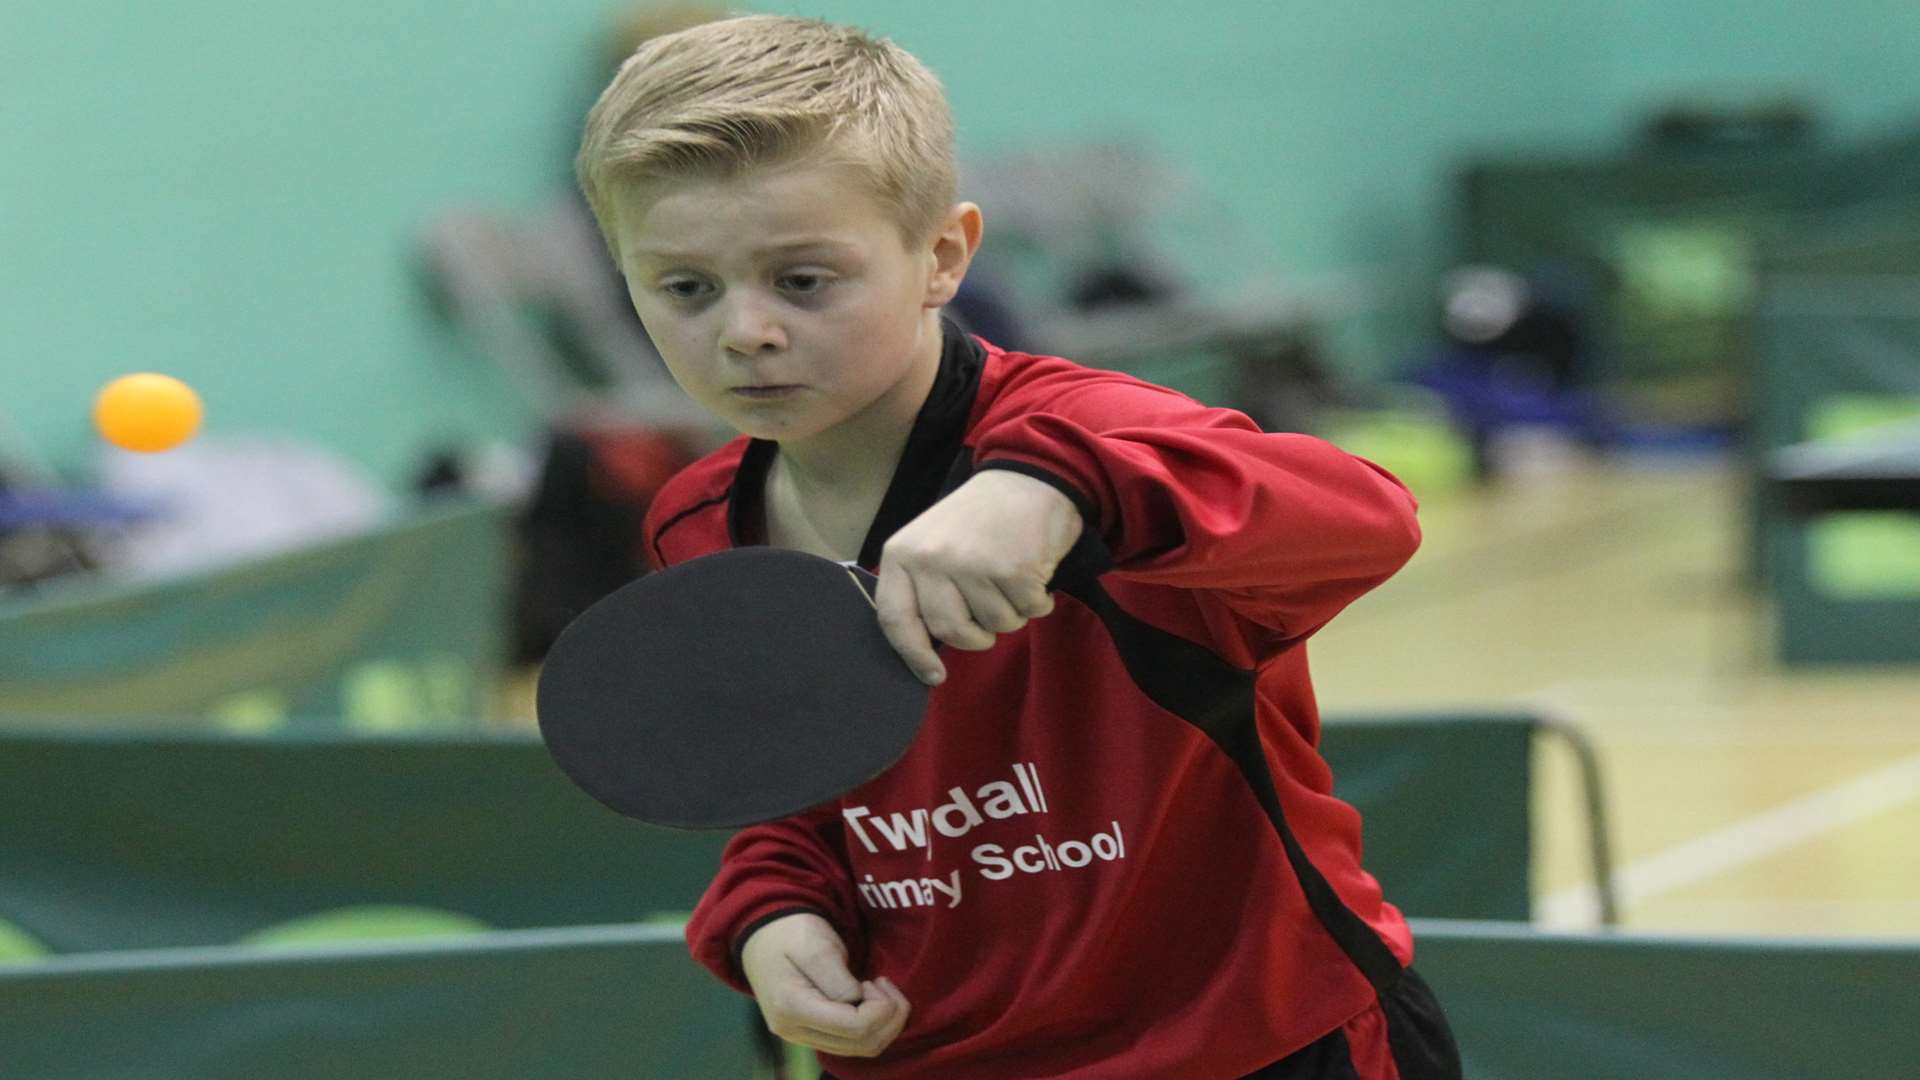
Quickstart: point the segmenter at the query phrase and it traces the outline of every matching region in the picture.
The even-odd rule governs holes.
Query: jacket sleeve
[[[1420,542],[1413,495],[1385,470],[1309,435],[1264,433],[1244,414],[1200,405],[1183,395],[1115,373],[1075,369],[1031,380],[1031,385],[1002,393],[976,428],[976,467],[1013,469],[1052,483],[1078,503],[1089,529],[1097,530],[1112,556],[1112,571],[1132,580],[1212,593],[1241,617],[1291,640],[1304,638],[1405,564]]]
[[[859,927],[839,816],[829,807],[740,830],[724,848],[721,865],[687,924],[686,937],[694,958],[735,990],[751,992],[739,967],[739,948],[753,931],[776,918],[798,912],[813,912],[830,922],[849,948],[850,960],[858,971],[861,943],[857,935]]]

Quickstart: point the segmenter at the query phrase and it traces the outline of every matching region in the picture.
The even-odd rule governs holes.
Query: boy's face
[[[953,296],[972,244],[953,273],[937,235],[921,247],[909,247],[896,224],[851,172],[830,165],[798,165],[719,180],[691,179],[659,183],[618,200],[615,234],[632,302],[674,378],[696,401],[745,435],[783,441],[808,439],[903,393],[913,374],[937,363],[940,347],[938,308]]]

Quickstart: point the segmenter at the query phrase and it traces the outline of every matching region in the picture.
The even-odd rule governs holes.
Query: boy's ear
[[[962,201],[952,207],[933,235],[929,253],[933,260],[933,271],[929,278],[924,305],[933,308],[945,306],[955,296],[981,240],[983,225],[981,212],[977,204]]]

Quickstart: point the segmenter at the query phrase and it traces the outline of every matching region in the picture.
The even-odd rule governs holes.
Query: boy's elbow
[[[1366,541],[1352,549],[1358,560],[1354,565],[1355,580],[1363,582],[1367,590],[1376,587],[1395,575],[1410,561],[1417,550],[1421,539],[1420,527],[1409,511],[1403,514],[1384,515],[1374,521],[1366,534]]]
[[[1418,550],[1423,538],[1422,530],[1411,502],[1398,518],[1399,527],[1391,544],[1391,560],[1395,571],[1406,565]]]
[[[1379,552],[1388,574],[1396,572],[1413,558],[1423,540],[1423,533],[1417,514],[1417,501],[1411,493],[1393,477],[1382,473],[1382,482],[1386,489],[1383,508],[1379,517],[1378,534]]]
[[[1423,532],[1417,513],[1417,500],[1405,488],[1401,488],[1396,503],[1398,511],[1397,518],[1400,525],[1401,543],[1405,557],[1410,559],[1420,546],[1423,538]]]

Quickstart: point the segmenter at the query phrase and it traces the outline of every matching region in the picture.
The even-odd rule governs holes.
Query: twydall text
[[[850,834],[871,854],[921,849],[930,861],[935,837],[959,839],[989,821],[1050,812],[1038,770],[1030,762],[1011,765],[1012,780],[994,780],[970,793],[958,786],[948,789],[949,801],[934,807],[878,814],[866,806],[845,807],[842,812]],[[1035,874],[1082,869],[1098,862],[1120,861],[1126,857],[1125,837],[1117,819],[1107,829],[1087,838],[1054,842],[1036,831],[1031,844],[978,844],[968,854],[983,880],[1004,881],[1018,874]],[[880,881],[868,873],[857,887],[862,899],[871,907],[889,909],[935,906],[958,907],[964,898],[962,872],[957,868],[943,875]]]

